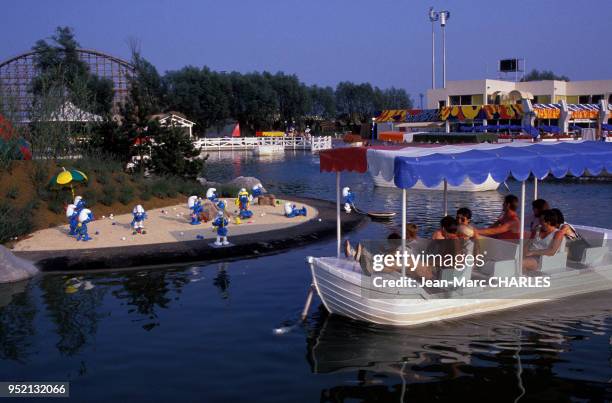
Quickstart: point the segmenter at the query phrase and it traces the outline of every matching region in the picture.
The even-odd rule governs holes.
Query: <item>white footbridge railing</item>
[[[313,136],[309,137],[295,136],[288,136],[286,137],[235,137],[203,138],[194,141],[194,146],[202,151],[246,150],[253,149],[258,146],[272,146],[270,145],[282,146],[286,149],[293,150],[309,150],[313,153],[332,148],[332,136]]]

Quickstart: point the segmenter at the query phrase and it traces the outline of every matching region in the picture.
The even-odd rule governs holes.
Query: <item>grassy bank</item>
[[[97,218],[104,215],[130,213],[135,205],[142,204],[146,210],[150,209],[185,203],[187,197],[193,194],[202,195],[205,191],[200,184],[195,181],[176,177],[160,177],[146,178],[139,174],[130,174],[123,172],[121,164],[111,160],[84,159],[65,161],[15,161],[9,169],[0,172],[0,243],[6,243],[36,230],[67,223],[65,216],[65,206],[73,201],[70,188],[57,188],[49,185],[51,178],[60,171],[62,167],[79,169],[88,175],[89,182],[75,185],[75,194],[83,196],[86,200],[88,206]],[[225,196],[235,195],[236,189],[230,188],[217,189]]]

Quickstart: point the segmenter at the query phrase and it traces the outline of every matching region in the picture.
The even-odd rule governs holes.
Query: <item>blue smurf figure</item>
[[[252,187],[252,196],[253,198],[257,198],[263,195],[263,187],[261,184],[257,184]]]
[[[235,202],[238,207],[240,211],[238,216],[242,219],[247,219],[252,218],[253,212],[249,210],[250,202],[252,198],[246,190],[246,189],[242,188],[239,193],[237,198]]]
[[[224,211],[226,206],[225,202],[223,200],[219,200],[217,204],[217,208],[222,211]]]
[[[227,239],[228,229],[227,229],[229,222],[225,216],[223,210],[220,210],[217,214],[217,216],[212,224],[216,229],[217,236],[214,245],[217,246],[226,246],[230,244]]]
[[[73,203],[76,207],[77,212],[79,212],[85,208],[86,206],[86,201],[81,197],[83,196],[76,196]]]
[[[216,192],[216,188],[208,188],[206,194],[206,198],[214,203],[217,203],[219,199],[217,194]]]
[[[197,196],[190,196],[188,200],[188,209],[192,210],[191,217],[191,225],[198,225],[201,223],[200,216],[203,211],[203,207],[201,201],[201,199]]]
[[[303,207],[299,210],[296,206],[289,202],[286,202],[284,208],[286,217],[291,218],[299,216],[306,216],[307,212],[306,207]]]
[[[69,235],[72,236],[76,235],[76,231],[78,222],[79,211],[78,213],[76,207],[74,204],[69,204],[66,209],[66,217],[68,218],[69,222],[69,229],[70,227]]]
[[[342,194],[344,198],[344,209],[346,213],[350,213],[354,207],[355,194],[351,191],[349,187],[344,187],[342,191]]]
[[[94,219],[93,213],[89,209],[85,208],[80,211],[78,218],[78,222],[76,232],[76,237],[77,241],[88,241],[92,239],[88,234],[88,229],[86,225]]]
[[[133,210],[132,214],[133,218],[131,225],[134,231],[133,234],[145,234],[146,232],[144,229],[144,221],[148,218],[145,210],[142,205],[137,205]]]

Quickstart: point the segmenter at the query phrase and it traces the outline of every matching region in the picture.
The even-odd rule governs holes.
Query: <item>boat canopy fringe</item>
[[[490,149],[472,149],[462,152],[446,154],[436,153],[424,156],[396,156],[394,160],[394,184],[400,188],[412,188],[420,179],[426,187],[436,187],[445,180],[451,185],[458,186],[467,179],[476,184],[484,183],[489,175],[497,182],[503,182],[511,176],[519,181],[524,181],[532,175],[540,180],[550,175],[560,179],[570,174],[577,177],[587,174],[597,175],[605,171],[612,172],[612,143],[589,141],[575,143],[535,144],[525,147],[507,146]]]

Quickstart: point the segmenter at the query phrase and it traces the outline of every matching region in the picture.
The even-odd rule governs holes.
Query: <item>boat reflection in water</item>
[[[606,335],[612,325],[609,319],[612,308],[609,302],[612,292],[602,292],[518,310],[438,323],[422,327],[407,328],[373,325],[327,314],[323,306],[313,317],[307,337],[307,359],[313,373],[334,375],[343,379],[340,384],[322,390],[321,401],[421,401],[425,399],[455,399],[461,396],[469,396],[472,401],[481,399],[507,401],[541,398],[560,400],[584,399],[605,400],[612,398],[610,341]],[[600,370],[593,364],[594,356],[604,361]],[[608,345],[608,354],[601,355],[602,343],[604,350]]]

